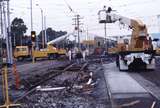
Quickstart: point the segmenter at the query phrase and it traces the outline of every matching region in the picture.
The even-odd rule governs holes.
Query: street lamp
[[[39,7],[41,11],[41,16],[42,20],[41,24],[42,22],[42,31],[41,29],[42,33],[42,48],[46,47],[45,46],[45,43],[44,32],[43,33],[44,27],[43,29],[44,25],[43,26],[44,22],[43,20],[45,19],[43,19],[44,15],[43,14],[43,9],[38,5],[40,4],[37,4],[35,5]]]
[[[31,31],[33,31],[33,18],[32,5],[32,0],[30,0],[30,11],[31,23]]]
[[[158,16],[157,14],[158,23],[158,27],[160,27],[160,13]],[[160,28],[159,31],[160,33]]]

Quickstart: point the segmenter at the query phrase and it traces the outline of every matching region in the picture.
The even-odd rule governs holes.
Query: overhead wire
[[[144,4],[142,5],[146,4],[153,3],[153,1],[154,0],[145,0],[145,1],[131,2],[127,4],[116,5],[112,5],[119,8],[125,7],[129,7],[135,5],[140,5]],[[154,2],[157,1],[159,0],[155,0]]]
[[[67,0],[64,0],[67,5],[67,6],[72,13],[73,11],[73,10],[70,5],[65,1]],[[130,4],[124,4],[128,6],[130,5],[134,5],[135,3],[128,3]],[[143,3],[145,2],[139,2],[141,3],[137,3],[138,4]],[[124,7],[126,7],[125,5]],[[96,16],[95,14],[94,16]],[[56,19],[55,17],[54,19]],[[57,19],[59,19],[58,17]],[[70,15],[70,17],[71,17],[71,16]],[[62,17],[62,19],[63,19],[63,18]]]

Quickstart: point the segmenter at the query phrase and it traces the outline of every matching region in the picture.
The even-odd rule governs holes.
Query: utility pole
[[[48,39],[46,31],[46,16],[44,16],[44,23],[45,35],[45,42],[47,45]]]
[[[31,31],[33,31],[33,20],[32,7],[32,0],[30,0],[30,10],[31,8],[30,12],[31,22]]]
[[[5,5],[4,0],[0,2],[2,2],[2,6],[1,4],[2,8],[3,12],[2,11],[3,17],[3,24],[2,22],[3,26],[3,30],[2,31],[4,30],[3,34],[6,41],[6,47],[7,49],[6,48],[7,52],[7,63],[12,65],[13,64],[12,49],[11,38],[10,31],[11,33],[10,24],[10,18],[9,5],[9,1],[10,0],[6,1],[7,5],[7,10],[5,9]],[[7,24],[7,19],[8,21],[8,27]]]
[[[105,33],[104,31],[105,39],[104,38],[105,42],[103,43],[105,43],[105,47],[108,53],[108,45],[107,36],[106,23],[104,23],[104,29]]]
[[[7,14],[8,18],[8,36],[9,50],[9,56],[10,56],[9,60],[10,64],[13,64],[13,59],[12,48],[11,35],[11,30],[10,17],[10,7],[9,0],[7,2],[7,12],[8,16]]]
[[[3,54],[3,49],[2,45],[3,35],[3,28],[2,15],[2,6],[0,1],[0,22],[1,26],[0,27],[1,27],[0,31],[1,29],[0,36],[0,67],[2,67],[2,66],[3,56],[2,58]]]
[[[79,16],[81,15],[75,15],[75,18],[72,19],[75,21],[75,24],[72,25],[75,25],[75,30],[77,30],[78,40],[78,48],[80,49],[81,48],[80,43],[80,27],[79,26],[83,24],[81,22],[80,24],[80,19],[83,19]]]
[[[158,31],[160,34],[160,13],[158,16],[157,14],[158,26]],[[158,40],[157,45],[160,49],[160,41],[159,42]]]
[[[75,23],[71,25],[75,25],[74,30],[78,29],[77,28],[77,19],[75,18],[73,18],[74,22]],[[75,46],[76,48],[76,43],[77,37],[76,39],[77,35],[74,35],[75,39],[74,47]]]
[[[79,29],[79,17],[81,16],[77,15],[76,14],[77,22],[77,26],[78,38],[78,47],[80,50],[80,42]]]
[[[89,35],[88,30],[88,25],[87,27],[87,31],[86,40],[89,40],[89,36],[88,38]]]
[[[44,19],[43,12],[43,11],[40,7],[41,12],[41,16],[42,20],[41,25],[42,23],[42,31],[41,29],[42,33],[42,48],[46,47],[45,46],[44,33],[43,29],[44,30],[43,26],[44,28],[44,24],[43,17]]]
[[[158,27],[160,27],[160,13],[158,16],[157,14],[158,23]],[[157,29],[159,29],[158,32],[160,32],[160,28]]]
[[[41,13],[41,21],[42,31],[41,29],[42,37],[42,48],[46,47],[45,46],[45,39],[44,35],[45,37],[44,28],[44,16],[43,9],[38,5],[40,4],[36,4],[36,7],[37,5],[40,9]]]
[[[104,41],[105,46],[104,44],[105,49],[105,51],[106,49],[108,54],[108,47],[107,34],[106,28],[107,18],[107,14],[109,11],[110,10],[106,10],[106,5],[105,7],[104,5],[103,10],[99,10],[98,14],[99,16],[99,23],[104,23],[104,39],[105,43]]]
[[[2,3],[0,1],[0,19],[1,23],[0,21],[1,27],[1,38],[4,38],[3,31],[3,21],[2,8]]]

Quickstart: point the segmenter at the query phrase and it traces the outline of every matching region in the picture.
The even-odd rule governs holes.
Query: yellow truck
[[[30,58],[31,56],[31,52],[29,51],[29,47],[27,46],[16,46],[15,50],[14,51],[14,58],[16,58],[18,60],[23,60],[25,58]]]
[[[59,37],[47,43],[47,47],[43,49],[37,50],[33,50],[32,52],[31,48],[30,50],[28,46],[16,46],[16,48],[14,52],[14,57],[18,59],[19,60],[23,60],[24,58],[28,58],[28,57],[32,58],[36,60],[38,58],[42,58],[55,59],[62,55],[66,55],[66,50],[62,48],[57,48],[52,45],[57,44],[66,39],[70,34],[66,34],[66,35]]]
[[[32,56],[34,59],[41,58],[55,59],[62,55],[65,55],[66,54],[66,50],[62,49],[58,49],[50,45],[48,45],[47,48],[43,49],[36,51],[38,50],[34,50]]]
[[[43,58],[54,59],[60,56],[61,55],[65,55],[66,53],[67,52],[63,49],[58,49],[50,45],[48,45],[47,48],[39,50],[35,50],[31,51],[30,50],[28,46],[16,46],[14,53],[14,57],[18,60],[21,60],[19,61],[26,59],[24,58],[29,58],[33,57],[35,59],[39,58]]]

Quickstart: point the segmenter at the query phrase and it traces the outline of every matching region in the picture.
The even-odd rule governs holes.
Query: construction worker
[[[72,51],[72,58],[75,59],[76,59],[76,56],[78,52],[78,48],[76,47],[74,47]]]
[[[80,50],[79,49],[76,55],[77,63],[80,64],[81,62],[82,57],[83,58],[82,54]]]
[[[87,60],[86,59],[86,50],[82,50],[82,53],[83,61]]]
[[[86,56],[89,56],[89,51],[86,47],[86,51],[84,52],[86,52]]]
[[[73,48],[72,50],[72,59],[75,59],[76,53],[76,52]]]
[[[70,48],[68,52],[69,61],[73,60],[72,59],[72,53]]]

